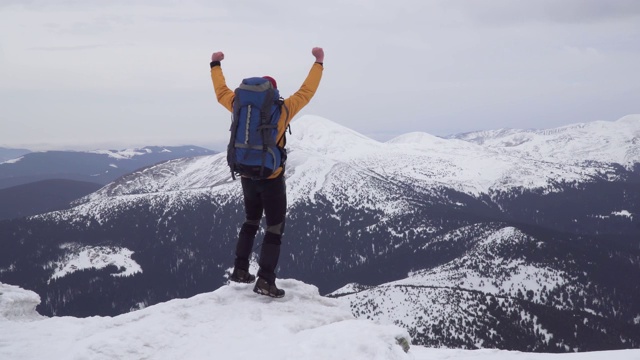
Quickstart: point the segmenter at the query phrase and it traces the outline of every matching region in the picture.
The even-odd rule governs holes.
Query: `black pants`
[[[255,237],[264,212],[267,227],[260,251],[258,276],[273,284],[276,278],[275,270],[277,266],[280,253],[281,240],[284,229],[286,210],[286,188],[284,174],[274,179],[254,180],[247,178],[241,178],[244,200],[246,219],[239,233],[236,251],[235,267],[244,270],[248,270],[250,257],[253,247]]]

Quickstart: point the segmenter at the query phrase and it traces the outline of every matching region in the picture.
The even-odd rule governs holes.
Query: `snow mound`
[[[36,306],[40,303],[41,299],[35,292],[25,290],[17,286],[9,285],[0,283],[0,322],[7,320],[34,320],[42,317],[35,311]]]
[[[274,299],[254,294],[251,285],[235,284],[187,299],[174,300],[115,317],[71,318],[43,318],[32,322],[12,321],[3,322],[0,328],[0,358],[23,359],[81,359],[262,359],[374,359],[413,359],[411,353],[405,353],[398,342],[410,338],[406,331],[394,325],[379,325],[367,320],[355,320],[346,302],[320,296],[316,287],[294,280],[278,280],[278,285],[288,292],[284,299]],[[31,308],[34,304],[34,297],[23,297]]]

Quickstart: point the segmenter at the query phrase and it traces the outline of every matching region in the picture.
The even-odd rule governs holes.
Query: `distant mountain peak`
[[[631,114],[624,116],[616,121],[618,123],[630,124],[634,126],[640,127],[640,114]]]
[[[386,142],[389,143],[415,143],[436,142],[443,142],[448,140],[429,134],[425,132],[410,132],[412,133],[407,133],[396,137]]]
[[[379,142],[337,123],[322,117],[310,115],[305,115],[291,123],[292,134],[288,135],[291,140],[287,145],[291,147],[309,151],[314,151],[326,154],[331,153],[341,153],[356,148],[367,147],[376,147],[380,145]]]

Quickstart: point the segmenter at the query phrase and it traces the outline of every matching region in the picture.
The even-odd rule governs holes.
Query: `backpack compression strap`
[[[264,170],[266,163],[266,156],[268,149],[270,145],[277,145],[271,143],[270,131],[275,128],[277,129],[277,123],[272,125],[270,119],[267,117],[271,116],[271,107],[274,103],[274,99],[275,93],[271,86],[270,82],[267,82],[268,86],[267,94],[263,103],[260,110],[260,116],[261,122],[259,128],[257,129],[261,131],[263,142],[262,162],[261,166],[260,177],[264,177]]]

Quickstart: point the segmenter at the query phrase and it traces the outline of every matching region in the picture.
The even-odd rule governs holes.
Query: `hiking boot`
[[[262,278],[258,278],[253,290],[255,293],[275,298],[281,298],[285,296],[285,291],[277,288],[275,284],[269,284],[266,280]]]
[[[233,272],[229,278],[230,281],[241,283],[253,283],[255,280],[255,276],[249,273],[248,271],[236,268],[234,268]]]

